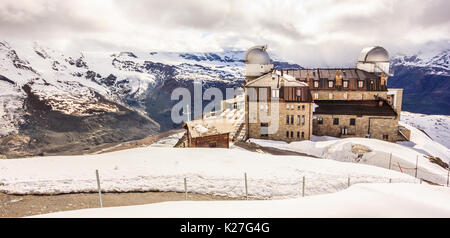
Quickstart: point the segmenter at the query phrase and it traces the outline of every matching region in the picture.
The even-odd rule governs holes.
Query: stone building
[[[313,105],[310,90],[307,84],[298,80],[282,71],[273,70],[273,65],[265,49],[265,46],[252,47],[247,53],[245,57],[247,80],[245,86],[245,92],[246,96],[245,101],[245,118],[246,122],[247,138],[255,138],[290,141],[310,140],[312,136],[312,119]]]
[[[289,141],[310,139],[312,134],[320,136],[324,135],[343,138],[350,137],[361,137],[374,138],[393,142],[404,138],[406,133],[399,132],[398,122],[400,117],[402,98],[402,89],[387,89],[387,82],[389,75],[389,54],[384,48],[377,46],[363,49],[359,57],[355,68],[284,69],[275,71],[269,56],[266,51],[267,46],[257,46],[249,49],[245,55],[246,73],[246,82],[245,86],[246,98],[246,121],[248,138],[263,138]],[[270,117],[269,122],[260,121],[259,114],[251,114],[251,107],[256,105],[259,111],[265,108],[264,96],[261,100],[260,95],[269,95],[266,102],[273,105],[273,98],[279,103],[279,115]],[[278,119],[279,131],[265,134],[267,125],[274,123]],[[300,124],[296,121],[296,119],[300,119]],[[302,97],[297,97],[297,93]]]

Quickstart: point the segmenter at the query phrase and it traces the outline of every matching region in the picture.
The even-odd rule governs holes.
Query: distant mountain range
[[[193,80],[202,80],[204,89],[212,87],[220,88],[225,94],[225,88],[242,86],[244,80],[244,51],[226,51],[218,53],[152,52],[85,52],[75,55],[67,55],[36,43],[23,47],[0,41],[0,118],[0,153],[12,157],[42,154],[52,154],[89,152],[106,144],[112,144],[134,139],[138,139],[181,126],[175,124],[170,120],[171,108],[176,102],[169,99],[174,88],[183,87],[193,91]],[[392,68],[396,75],[389,80],[389,86],[405,88],[403,110],[423,113],[450,114],[449,105],[448,54],[448,50],[434,57],[424,58],[420,56],[398,56],[393,59]],[[301,68],[300,65],[274,59],[275,68]]]
[[[391,70],[395,75],[388,80],[388,87],[393,88],[404,88],[403,101],[403,110],[413,112],[428,114],[439,114],[450,115],[450,73],[449,69],[450,53],[450,48],[430,54],[428,51],[426,54],[404,55],[400,55],[393,58],[391,62]]]

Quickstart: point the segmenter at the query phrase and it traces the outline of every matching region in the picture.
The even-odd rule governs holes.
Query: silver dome
[[[254,46],[247,51],[245,55],[244,60],[246,64],[260,64],[264,65],[271,64],[272,61],[271,60],[267,52],[266,53],[267,46]]]
[[[376,46],[372,47],[364,48],[361,52],[359,58],[358,56],[358,61],[361,62],[389,62],[389,53],[382,47],[379,46]]]

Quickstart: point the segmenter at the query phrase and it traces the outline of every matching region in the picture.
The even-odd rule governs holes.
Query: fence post
[[[97,169],[96,171],[96,176],[98,188],[99,197],[100,205],[101,209],[103,207],[102,200],[101,188],[100,183],[99,173]]]
[[[392,157],[392,153],[390,153],[389,166],[389,170],[391,170],[391,163]]]
[[[415,178],[417,178],[418,170],[418,154],[416,157],[416,167],[415,174]]]
[[[187,200],[188,199],[187,194],[187,180],[188,179],[184,178],[184,182],[185,196],[185,200]]]
[[[247,175],[248,174],[244,173],[245,179],[245,186],[246,198],[248,201],[248,188],[247,179]]]
[[[304,197],[305,193],[305,176],[303,176],[303,180],[302,184],[303,182],[302,191],[302,197]]]
[[[448,170],[447,183],[447,187],[449,187],[449,183],[450,169],[450,165],[448,166]]]
[[[350,177],[348,177],[348,187],[350,187]]]

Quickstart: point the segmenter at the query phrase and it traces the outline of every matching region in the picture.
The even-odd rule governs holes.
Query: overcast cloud
[[[412,53],[433,41],[448,46],[450,37],[450,0],[406,0],[402,1],[388,0],[341,0],[337,1],[323,0],[300,1],[296,0],[270,1],[261,0],[249,1],[222,1],[200,0],[191,1],[159,0],[79,0],[75,1],[53,0],[1,0],[0,9],[0,40],[15,41],[38,41],[61,50],[90,51],[144,50],[153,51],[220,51],[224,49],[239,49],[244,50],[256,44],[268,44],[270,50],[281,57],[306,66],[345,66],[353,63],[362,47],[373,45],[382,45],[392,53]]]

